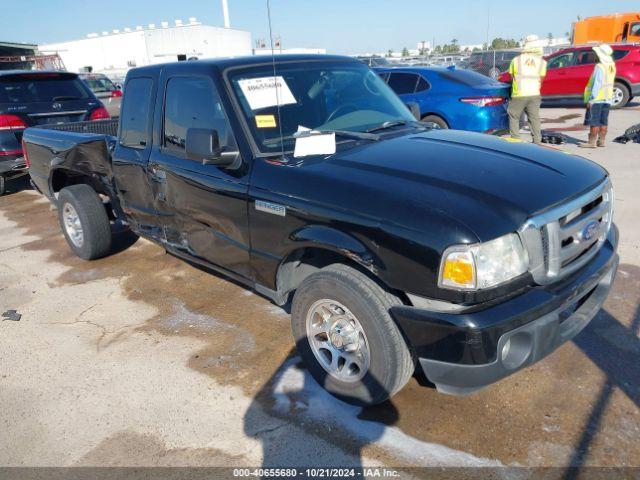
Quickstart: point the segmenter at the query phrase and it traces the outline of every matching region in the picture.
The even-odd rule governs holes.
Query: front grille
[[[612,218],[613,201],[611,183],[607,180],[593,190],[574,200],[532,218],[521,229],[520,234],[529,256],[530,270],[537,284],[547,284],[567,276],[586,264],[593,258],[603,243],[610,226]]]

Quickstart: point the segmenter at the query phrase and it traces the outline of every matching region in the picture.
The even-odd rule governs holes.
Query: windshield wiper
[[[410,125],[422,128],[427,128],[418,121],[397,120],[393,121],[387,121],[375,127],[369,129],[365,131],[369,133],[389,129],[398,126]]]
[[[52,98],[52,101],[75,100],[79,100],[80,98],[81,97],[73,96],[68,96],[62,95],[64,96],[56,96]]]
[[[329,134],[334,134],[338,136],[358,140],[366,140],[377,141],[380,139],[379,135],[368,132],[347,131],[341,130],[305,130],[289,136],[275,138],[267,140],[264,143],[268,145],[283,141],[290,140],[318,135]]]

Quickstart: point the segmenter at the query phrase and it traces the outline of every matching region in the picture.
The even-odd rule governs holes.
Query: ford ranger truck
[[[254,57],[154,65],[130,70],[126,79],[118,136],[65,131],[63,126],[26,129],[23,137],[33,185],[56,205],[61,227],[71,249],[83,259],[92,260],[109,254],[114,223],[126,223],[133,232],[156,243],[172,254],[226,276],[291,309],[292,330],[298,353],[317,382],[338,398],[359,405],[378,404],[398,392],[415,372],[422,372],[440,392],[458,395],[471,393],[535,363],[578,334],[599,311],[611,287],[617,267],[617,231],[612,222],[613,194],[608,172],[591,161],[548,148],[507,142],[497,137],[461,131],[431,129],[415,120],[408,109],[380,78],[360,61],[340,56],[281,55],[274,59]]]

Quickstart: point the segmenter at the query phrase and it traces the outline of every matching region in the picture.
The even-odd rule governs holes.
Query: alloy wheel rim
[[[614,96],[613,101],[614,105],[617,105],[621,103],[623,99],[623,94],[622,90],[618,88],[614,88]]]
[[[77,247],[81,247],[84,240],[83,229],[76,209],[71,204],[68,203],[64,204],[62,213],[65,230],[72,243]]]
[[[320,364],[329,375],[344,382],[357,382],[365,376],[370,366],[370,352],[368,340],[362,326],[355,316],[340,302],[330,299],[322,299],[315,302],[308,311],[306,322],[307,337],[313,353]]]

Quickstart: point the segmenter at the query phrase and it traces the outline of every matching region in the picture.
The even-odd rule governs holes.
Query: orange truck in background
[[[640,12],[634,13],[626,13],[589,17],[574,23],[573,27],[572,44],[577,45],[592,42],[619,43],[625,42],[629,43],[640,42]]]

